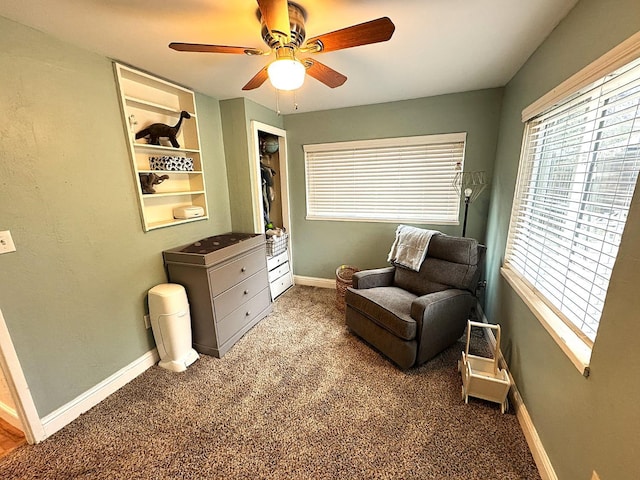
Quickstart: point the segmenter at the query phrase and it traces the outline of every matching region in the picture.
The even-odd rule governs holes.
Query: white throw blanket
[[[388,255],[388,261],[415,271],[419,271],[421,265],[425,258],[430,240],[433,236],[442,233],[437,231],[431,230],[421,229],[405,225],[400,225],[397,227],[395,240]]]

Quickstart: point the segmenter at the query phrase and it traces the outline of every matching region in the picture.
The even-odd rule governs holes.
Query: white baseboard
[[[516,413],[516,415],[539,472],[541,476],[542,480],[559,480],[552,465],[522,398],[518,390],[501,350],[499,356],[500,367],[507,371],[512,384],[509,394],[509,400]],[[485,335],[494,349],[496,345],[496,339],[491,329],[484,329]],[[477,307],[478,318],[485,323],[489,323],[480,304],[478,302]]]
[[[336,289],[335,279],[326,279],[313,277],[309,277],[294,275],[294,282],[296,285],[313,286],[311,287],[327,288]]]
[[[23,427],[16,410],[8,405],[0,401],[0,418],[19,430],[23,431]]]
[[[118,371],[106,379],[66,404],[41,419],[46,438],[63,428],[77,418],[83,413],[87,411],[158,362],[159,360],[158,350],[154,348]]]
[[[541,476],[542,480],[559,480],[554,470],[550,460],[538,435],[532,420],[514,384],[512,392],[512,399],[516,413],[518,419]]]

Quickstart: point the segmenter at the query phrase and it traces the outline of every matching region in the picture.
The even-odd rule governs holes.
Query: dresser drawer
[[[289,262],[287,262],[274,269],[269,271],[268,278],[269,282],[271,282],[277,279],[283,275],[289,272]]]
[[[215,317],[217,321],[224,318],[263,289],[264,289],[267,282],[266,275],[267,277],[266,269],[263,269],[245,280],[214,298]]]
[[[288,262],[289,259],[288,254],[288,250],[285,250],[285,251],[275,256],[267,258],[267,266],[268,270],[271,270],[279,266],[284,263]]]
[[[286,273],[286,274],[271,282],[270,283],[270,287],[271,295],[273,299],[277,298],[280,295],[286,290],[293,285],[292,277],[290,273]]]
[[[271,300],[270,297],[269,289],[265,288],[241,306],[219,321],[216,326],[218,341],[219,345],[225,342],[249,323],[259,314],[265,310],[269,305]]]
[[[214,297],[265,268],[265,249],[263,247],[247,255],[242,256],[221,267],[211,269],[208,271],[211,294]]]

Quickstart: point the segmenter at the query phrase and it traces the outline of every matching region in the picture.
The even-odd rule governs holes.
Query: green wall
[[[41,33],[0,17],[0,110],[5,115],[0,130],[0,230],[10,230],[18,251],[0,256],[0,305],[39,414],[43,417],[104,380],[154,347],[151,330],[145,330],[142,317],[146,309],[146,291],[156,284],[166,282],[161,251],[229,230],[231,226],[219,106],[218,101],[198,94],[197,100],[211,219],[145,233],[141,225],[134,181],[121,118],[114,73],[110,59],[68,45]]]
[[[256,121],[283,129],[283,117],[279,116],[274,112],[245,98],[236,98],[220,102],[224,139],[231,209],[232,229],[237,232],[253,232],[253,226],[254,216],[259,215],[257,206],[253,205],[251,183],[261,181],[258,179],[253,179],[251,175],[252,149],[252,143],[251,121]]]
[[[295,275],[331,279],[335,278],[335,269],[343,263],[365,268],[385,266],[388,252],[393,240],[397,223],[350,222],[306,220],[306,201],[303,145],[354,140],[463,132],[467,132],[465,170],[485,170],[490,179],[493,170],[503,89],[485,90],[350,108],[289,115],[285,116],[285,128],[287,132],[292,244]],[[484,241],[491,186],[470,207],[466,235]],[[460,225],[420,225],[454,235],[460,235],[462,228],[463,205],[460,208]]]
[[[594,468],[602,479],[640,479],[640,458],[637,454],[640,443],[640,411],[635,404],[640,396],[640,382],[633,367],[640,358],[636,342],[640,304],[637,288],[640,278],[640,258],[637,247],[640,243],[640,192],[636,191],[610,287],[591,361],[591,377],[582,376],[500,275],[499,270],[503,257],[519,159],[523,128],[520,116],[522,109],[640,29],[640,2],[636,0],[581,0],[508,84],[505,90],[487,233],[488,261],[487,315],[490,321],[500,323],[503,328],[502,347],[525,403],[557,474],[561,480],[590,479]]]

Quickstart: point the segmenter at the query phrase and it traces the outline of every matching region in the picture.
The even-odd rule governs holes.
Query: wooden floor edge
[[[0,418],[0,459],[19,447],[27,444],[26,437],[22,431]]]

